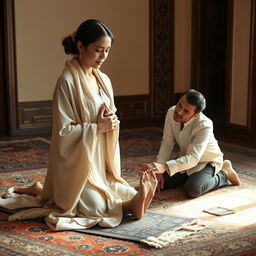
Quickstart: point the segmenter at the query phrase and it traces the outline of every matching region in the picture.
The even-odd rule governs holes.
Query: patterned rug
[[[177,256],[192,255],[238,255],[256,255],[256,181],[255,174],[256,166],[254,153],[238,149],[229,145],[223,145],[225,157],[231,159],[243,182],[240,186],[228,186],[214,191],[195,199],[186,198],[181,188],[167,190],[156,195],[150,207],[149,212],[154,212],[158,214],[167,214],[184,218],[195,218],[207,224],[206,228],[192,235],[177,239],[167,247],[159,250],[153,249],[145,245],[131,241],[75,232],[51,232],[44,223],[33,220],[11,222],[7,221],[8,214],[0,211],[0,255],[116,255],[171,255]],[[125,179],[133,186],[138,186],[138,166],[143,163],[155,160],[162,134],[160,129],[151,128],[123,131],[120,136],[120,140],[122,159],[122,172]],[[38,181],[43,183],[47,168],[40,168],[36,168],[17,171],[11,168],[0,173],[0,192],[11,186],[23,186]],[[234,209],[236,214],[219,217],[208,214],[202,211],[213,206],[221,206]]]
[[[238,254],[250,251],[256,253],[256,205],[255,201],[256,183],[244,180],[241,186],[229,186],[212,192],[199,198],[193,199],[187,199],[184,195],[181,188],[168,190],[157,194],[149,210],[152,212],[169,214],[185,218],[196,218],[203,222],[208,221],[206,228],[201,231],[177,240],[172,243],[166,248],[159,250],[154,250],[144,245],[124,240],[111,239],[104,236],[98,236],[91,234],[85,234],[78,232],[51,232],[44,223],[33,220],[8,222],[7,219],[8,215],[2,211],[0,214],[0,249],[1,255],[39,255],[33,252],[39,253],[43,251],[45,255],[72,255],[71,251],[77,255],[111,255],[111,253],[121,253],[121,255],[171,255],[218,255],[250,255],[248,254]],[[23,185],[24,181],[30,182],[39,181],[43,182],[46,173],[46,169],[40,169],[17,172],[4,172],[0,173],[1,185],[4,191],[7,187],[15,185],[18,186]],[[212,216],[202,211],[212,206],[224,206],[235,210],[235,214],[220,217]],[[129,175],[124,177],[133,185],[137,181],[137,173],[132,176],[130,172]]]
[[[46,167],[48,163],[48,155],[50,147],[50,142],[49,137],[45,138],[36,137],[38,138],[19,139],[0,141],[0,171],[23,170]],[[125,166],[123,167],[123,171],[129,172],[129,171],[134,171],[133,159],[130,157],[141,158],[136,167],[138,169],[141,163],[151,161],[155,161],[159,148],[162,135],[162,129],[154,127],[150,127],[146,128],[121,130],[120,135],[120,148],[122,160],[126,162]],[[220,142],[220,146],[224,154],[225,159],[230,159],[233,163],[236,170],[242,178],[248,179],[256,182],[256,152],[245,150],[238,147]],[[131,163],[133,169],[129,168]]]
[[[37,168],[46,167],[48,163],[48,155],[50,147],[50,140],[43,138],[34,138],[30,139],[22,139],[14,140],[0,141],[0,170],[17,170],[33,168]]]

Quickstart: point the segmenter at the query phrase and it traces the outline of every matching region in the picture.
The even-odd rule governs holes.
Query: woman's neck
[[[81,67],[84,72],[86,76],[92,76],[93,74],[92,69],[94,68],[90,67],[87,67],[89,66],[84,64],[86,63],[84,63],[78,58],[76,58]]]

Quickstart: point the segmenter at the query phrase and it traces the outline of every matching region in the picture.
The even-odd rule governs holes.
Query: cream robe
[[[43,189],[42,195],[36,197],[28,195],[19,195],[13,192],[13,188],[8,190],[6,199],[0,199],[0,207],[11,209],[26,207],[36,207],[20,211],[10,216],[8,220],[20,220],[40,217],[44,216],[47,224],[52,230],[64,230],[88,228],[97,224],[103,227],[114,227],[120,224],[122,217],[122,202],[129,200],[136,194],[136,190],[121,178],[120,157],[118,138],[119,134],[119,127],[105,134],[97,134],[97,119],[103,100],[90,87],[82,69],[75,57],[71,61],[67,61],[63,73],[58,80],[54,93],[53,104],[53,128],[48,170]],[[97,69],[92,71],[103,89],[108,106],[112,111],[116,111],[114,104],[112,87],[109,78]]]

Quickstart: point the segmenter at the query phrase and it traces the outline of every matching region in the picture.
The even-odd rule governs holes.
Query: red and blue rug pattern
[[[176,241],[165,248],[160,250],[153,249],[140,243],[97,235],[69,231],[53,232],[40,220],[13,221],[9,222],[7,213],[0,210],[0,256],[43,255],[102,255],[116,255],[133,256],[138,255],[167,256],[194,256],[198,255],[221,256],[231,255],[240,256],[256,255],[256,203],[255,199],[256,189],[256,168],[255,153],[249,151],[237,149],[231,145],[220,144],[224,153],[224,157],[231,160],[243,182],[240,186],[230,186],[211,192],[196,199],[190,199],[186,198],[181,188],[173,189],[156,194],[149,210],[153,212],[174,215],[178,214],[183,217],[198,218],[203,221],[208,221],[208,225],[204,230]],[[48,140],[40,138],[0,142],[1,167],[0,172],[0,192],[12,186],[23,187],[37,181],[43,183],[47,169],[48,155],[50,145]],[[142,163],[154,161],[159,148],[162,132],[159,128],[146,128],[144,129],[125,130],[120,132],[120,140],[122,171],[124,178],[133,186],[137,186],[139,178],[137,171]],[[203,209],[208,208],[209,205],[224,206],[235,209],[236,213],[228,216],[218,217],[203,213]]]
[[[48,162],[48,157],[50,146],[50,141],[44,138],[34,138],[32,139],[22,139],[14,140],[0,141],[0,170],[16,170],[34,168],[47,166]]]

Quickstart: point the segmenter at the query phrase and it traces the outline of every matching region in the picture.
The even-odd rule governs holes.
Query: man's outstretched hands
[[[168,168],[167,164],[163,163],[159,163],[153,162],[151,163],[146,163],[142,164],[142,167],[141,171],[143,172],[152,171],[156,174],[163,174],[166,170],[167,172]]]
[[[142,164],[141,172],[151,172],[151,171],[155,173],[158,181],[158,183],[156,191],[159,192],[164,188],[164,182],[163,173],[168,170],[168,168],[167,164],[164,163],[162,164],[154,162],[150,163],[146,163]]]

